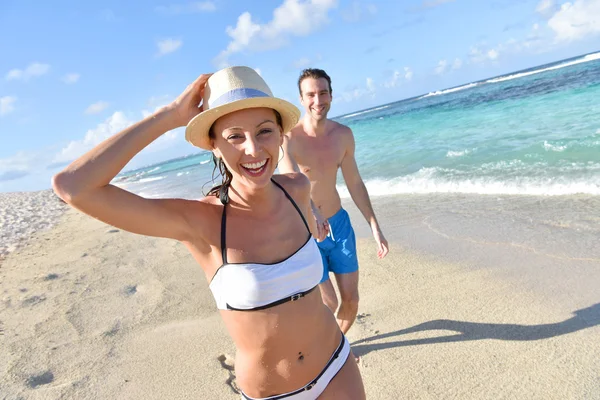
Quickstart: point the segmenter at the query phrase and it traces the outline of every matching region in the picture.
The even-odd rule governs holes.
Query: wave
[[[414,174],[390,179],[370,179],[365,182],[368,191],[371,196],[380,196],[402,194],[449,193],[459,193],[493,195],[532,195],[551,196],[581,194],[600,195],[600,178],[571,178],[563,177],[557,178],[541,177],[513,176],[506,178],[489,176],[469,177],[458,177],[440,176],[438,168],[425,168]],[[348,190],[343,184],[336,187],[342,198],[350,198]]]
[[[475,87],[479,85],[479,83],[470,83],[465,85],[448,89],[435,91],[436,92],[431,92],[419,98],[420,99],[429,97],[434,96],[442,95],[459,91]]]
[[[546,141],[545,140],[543,146],[546,151],[562,152],[567,149],[567,145],[555,145],[551,144]]]
[[[158,177],[154,177],[144,178],[137,181],[137,183],[144,183],[156,181],[161,180],[165,178],[164,176],[160,176]]]
[[[340,118],[343,119],[348,118],[376,111],[390,107],[388,106],[390,105],[386,105],[384,106],[378,107],[367,110],[354,113],[346,115]]]
[[[553,66],[531,71],[523,72],[511,75],[504,76],[487,80],[485,83],[497,83],[520,78],[540,73],[559,69],[582,63],[598,60],[600,60],[600,52],[596,53],[590,54],[578,59]]]
[[[201,161],[200,164],[201,165],[203,165],[208,163],[212,160],[208,159],[210,160]]]
[[[446,157],[451,158],[456,157],[460,157],[468,154],[476,150],[476,148],[472,148],[474,149],[467,149],[460,151],[448,151],[446,155]]]
[[[454,193],[494,195],[533,195],[552,196],[582,194],[600,195],[600,185],[581,181],[572,181],[568,183],[547,185],[543,182],[530,181],[508,182],[481,179],[481,180],[447,181],[423,181],[419,182],[374,180],[365,182],[370,196],[380,196],[400,194]],[[347,188],[340,185],[338,189],[341,198],[350,198]]]

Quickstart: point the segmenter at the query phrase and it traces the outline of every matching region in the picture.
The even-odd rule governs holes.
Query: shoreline
[[[348,336],[355,353],[361,356],[360,368],[369,399],[409,398],[420,399],[455,398],[513,398],[600,399],[600,296],[596,294],[600,279],[599,262],[573,259],[572,253],[597,258],[594,239],[597,199],[521,199],[488,197],[411,195],[373,198],[374,207],[392,248],[385,260],[376,260],[375,247],[357,208],[344,202],[357,232],[361,270],[359,316]],[[237,398],[233,368],[234,349],[218,313],[203,273],[182,245],[172,240],[144,237],[121,231],[69,209],[52,229],[39,232],[24,246],[9,255],[0,269],[0,285],[3,291],[0,309],[0,368],[5,396],[32,398],[109,398],[132,399]],[[567,256],[561,259],[548,257],[547,250]],[[565,201],[582,212],[572,216]],[[520,216],[527,215],[544,224],[531,223]]]

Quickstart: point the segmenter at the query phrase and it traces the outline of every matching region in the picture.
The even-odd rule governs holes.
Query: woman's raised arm
[[[141,197],[110,184],[111,181],[135,155],[163,134],[178,127],[186,125],[196,115],[202,111],[200,104],[206,83],[210,75],[206,74],[199,77],[173,102],[152,115],[109,138],[73,162],[65,169],[53,177],[52,184],[55,193],[68,204],[91,216],[116,227],[132,232],[152,236],[166,237],[181,240],[191,239],[192,230],[186,213],[194,203],[186,200],[174,199],[148,199]]]

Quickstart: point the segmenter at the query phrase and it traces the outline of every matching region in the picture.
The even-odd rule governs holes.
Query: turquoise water
[[[421,96],[338,117],[336,120],[351,127],[356,139],[356,155],[361,173],[372,195],[403,193],[462,193],[555,195],[584,193],[600,196],[600,53],[596,53]],[[209,188],[212,169],[209,153],[199,154],[169,161],[124,174],[119,179],[121,185],[150,197],[173,196],[196,198],[201,196],[202,187]],[[340,176],[339,189],[343,196],[348,194]]]

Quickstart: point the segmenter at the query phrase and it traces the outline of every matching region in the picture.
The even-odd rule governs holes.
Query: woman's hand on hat
[[[203,106],[200,104],[203,98],[205,88],[207,81],[212,74],[202,74],[192,83],[169,105],[167,107],[172,114],[175,123],[177,127],[186,126],[192,118],[202,112]]]

